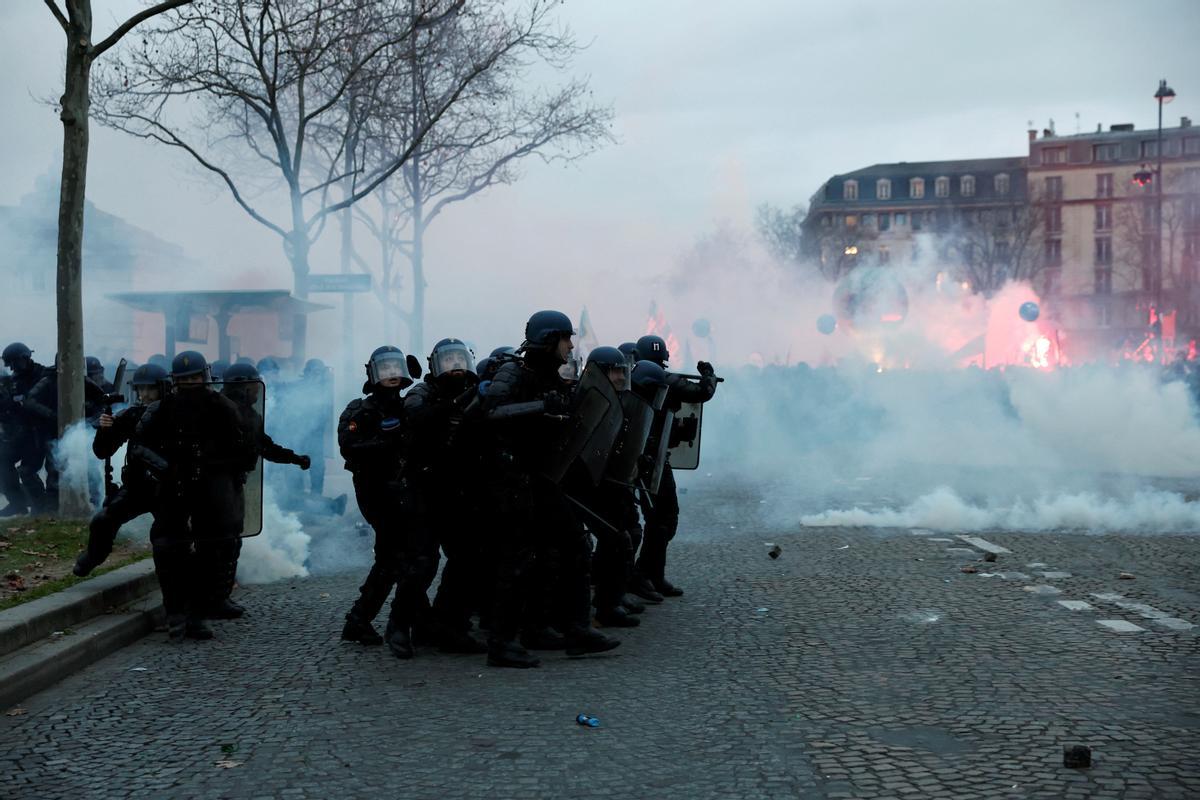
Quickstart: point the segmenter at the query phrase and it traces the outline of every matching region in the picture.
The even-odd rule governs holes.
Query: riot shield
[[[670,450],[670,462],[673,469],[693,470],[699,468],[703,403],[682,403],[680,409],[675,416],[675,423]]]
[[[631,392],[621,393],[621,403],[624,417],[623,426],[610,455],[605,475],[609,479],[627,485],[633,485],[636,481],[638,469],[638,460],[644,449],[654,421],[654,409],[642,399]]]
[[[240,494],[244,509],[242,534],[243,538],[257,535],[263,531],[263,460],[259,448],[259,439],[265,431],[266,397],[266,385],[261,381],[236,381],[229,383],[214,382],[214,388],[234,402],[238,407],[245,434],[253,439],[253,446],[256,452],[255,467],[245,475],[245,483]]]
[[[668,410],[660,412],[661,418],[656,420],[646,447],[646,454],[651,456],[654,460],[647,487],[651,494],[657,494],[669,453],[670,443],[670,437],[674,421],[674,413]]]
[[[603,474],[608,457],[623,421],[620,399],[610,380],[599,367],[593,364],[585,369],[574,394],[572,414],[554,443],[544,470],[545,476],[557,484],[562,480],[571,464],[579,458],[596,484]]]

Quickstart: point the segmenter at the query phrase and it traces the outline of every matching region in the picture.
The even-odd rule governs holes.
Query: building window
[[[1045,222],[1047,232],[1054,233],[1062,233],[1062,208],[1059,206],[1050,206],[1045,208]]]
[[[1097,237],[1095,240],[1095,251],[1094,264],[1098,266],[1111,266],[1112,262],[1112,240],[1108,237]]]
[[[1142,157],[1156,157],[1158,153],[1158,143],[1155,139],[1150,141],[1143,141],[1141,144],[1141,153]]]
[[[831,227],[831,215],[827,214],[823,214],[821,217],[821,223],[822,227],[827,228]]]
[[[846,180],[843,184],[843,200],[858,200],[858,182],[855,180]]]
[[[935,178],[935,197],[944,198],[949,196],[950,184],[949,178],[944,176]]]
[[[1115,143],[1099,144],[1093,146],[1093,160],[1097,162],[1108,162],[1117,161],[1120,156],[1120,145]]]
[[[1063,180],[1061,176],[1047,176],[1044,181],[1045,193],[1045,200],[1063,200]]]
[[[998,240],[995,244],[995,251],[997,259],[1004,264],[1008,261],[1011,254],[1009,242],[1005,240]]]
[[[877,258],[880,263],[887,263],[890,259],[890,253],[889,248],[885,245],[880,245],[877,250]]]
[[[882,200],[890,199],[892,186],[891,180],[887,179],[879,179],[876,184],[876,198]]]
[[[1108,295],[1112,293],[1112,272],[1111,268],[1097,268],[1095,271],[1095,294]]]
[[[905,226],[907,223],[907,214],[903,212],[897,212],[895,215],[895,224],[899,227]]]
[[[856,227],[858,223],[858,215],[849,214],[844,216],[844,223],[846,227]]]
[[[974,176],[968,175],[960,177],[960,194],[965,197],[970,197],[975,195],[975,180]]]
[[[1111,198],[1113,195],[1113,187],[1114,185],[1112,173],[1103,173],[1097,175],[1096,190],[1096,196],[1102,198]]]
[[[1060,147],[1046,147],[1041,150],[1042,157],[1041,164],[1054,164],[1067,163],[1067,149],[1064,145]]]
[[[866,227],[870,228],[875,226],[876,220],[876,215],[873,213],[864,213],[862,216],[862,224]]]
[[[891,214],[888,212],[881,212],[878,216],[878,227],[879,231],[888,231],[891,226]]]
[[[911,178],[909,182],[909,194],[910,198],[919,199],[924,197],[925,187],[923,178]]]
[[[1095,207],[1095,230],[1100,231],[1112,230],[1112,206],[1109,204],[1097,204]]]
[[[997,195],[1007,195],[1010,190],[1010,175],[1003,173],[995,175],[994,182],[994,190]]]
[[[1200,137],[1188,137],[1183,140],[1183,152],[1188,155],[1196,155],[1200,154]]]
[[[911,220],[911,226],[914,231],[918,231],[922,230],[924,219],[923,212],[913,212]]]
[[[1045,266],[1050,267],[1056,267],[1061,266],[1062,258],[1062,243],[1060,239],[1047,239],[1045,242]]]

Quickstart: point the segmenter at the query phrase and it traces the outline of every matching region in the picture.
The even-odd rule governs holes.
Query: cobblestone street
[[[670,572],[687,596],[650,609],[614,653],[579,661],[548,653],[538,671],[487,669],[482,656],[450,656],[422,650],[412,662],[338,641],[341,618],[357,589],[359,574],[302,579],[241,590],[249,618],[217,624],[218,640],[172,647],[156,633],[0,716],[0,792],[5,798],[198,797],[465,797],[1194,798],[1200,796],[1200,627],[1200,538],[994,533],[971,542],[943,533],[833,529],[783,532],[755,528],[754,502],[694,492],[682,499],[685,513]],[[1092,769],[1064,769],[1061,748],[1070,743],[1092,747]],[[575,725],[581,711],[603,720],[596,730]],[[767,558],[768,541],[783,548],[778,560]],[[982,559],[994,547],[1005,549],[993,564]]]

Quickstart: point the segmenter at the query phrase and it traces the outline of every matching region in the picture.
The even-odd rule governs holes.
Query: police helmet
[[[200,374],[207,375],[208,365],[204,355],[197,351],[190,350],[177,354],[171,363],[170,376],[174,379]]]
[[[561,312],[550,310],[544,310],[533,313],[526,324],[523,349],[548,349],[554,347],[561,337],[568,337],[574,334],[573,324],[569,318]]]
[[[165,355],[160,353],[152,354],[148,359],[148,363],[157,365],[167,369],[170,367],[170,363]]]
[[[306,361],[302,373],[305,376],[311,377],[323,375],[327,369],[326,365],[320,358],[311,358]]]
[[[670,359],[670,354],[662,337],[651,334],[640,337],[635,346],[639,359],[651,361],[661,366]]]
[[[494,358],[505,356],[511,356],[515,357],[517,354],[517,348],[510,346],[499,346],[501,347],[494,348],[489,355],[489,357]]]
[[[636,343],[632,342],[624,342],[617,347],[626,357],[630,364],[631,368],[639,359]]]
[[[210,373],[214,380],[222,380],[230,365],[227,360],[220,359],[213,362],[210,366]]]
[[[103,375],[105,370],[103,365],[99,358],[92,356],[87,356],[85,359],[85,372],[90,377],[98,374]]]
[[[603,370],[618,391],[623,391],[629,389],[631,367],[625,355],[618,348],[609,346],[601,346],[590,351],[587,356],[586,365],[594,364]],[[615,371],[620,371],[619,376]]]
[[[431,375],[435,377],[454,372],[469,372],[474,374],[475,370],[474,354],[471,350],[462,340],[455,338],[444,338],[436,343],[428,359],[429,370]]]
[[[399,348],[387,345],[374,350],[366,366],[368,385],[375,386],[385,379],[398,377],[401,379],[400,388],[410,387],[414,380],[411,367],[415,365],[418,378],[420,374],[419,364],[415,358],[405,356]]]
[[[256,366],[259,375],[264,375],[277,374],[281,371],[277,360],[273,357],[268,356],[259,360]]]
[[[230,365],[225,371],[223,379],[225,383],[239,382],[244,381],[256,381],[260,380],[260,374],[253,364],[238,364]]]
[[[641,360],[633,368],[631,378],[634,393],[646,401],[656,410],[661,410],[668,388],[666,372],[661,365],[649,360]]]
[[[19,362],[31,360],[33,351],[22,342],[13,342],[4,348],[3,352],[0,356],[6,365],[13,367]]]
[[[134,372],[131,381],[132,387],[145,386],[157,386],[166,382],[169,376],[166,370],[159,366],[154,364],[146,364],[138,367]]]

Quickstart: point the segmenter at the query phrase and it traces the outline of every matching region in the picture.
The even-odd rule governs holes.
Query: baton
[[[620,534],[619,530],[605,520],[599,515],[577,500],[570,496],[564,493],[564,497],[568,500],[584,513],[589,518],[597,522],[614,534]]]

